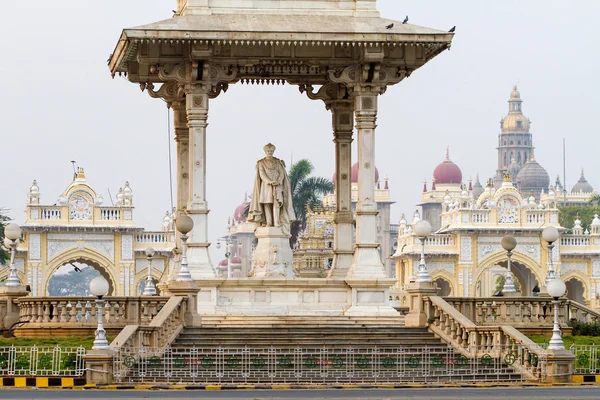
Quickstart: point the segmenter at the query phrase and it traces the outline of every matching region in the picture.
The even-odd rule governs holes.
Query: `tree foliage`
[[[595,207],[587,206],[567,206],[563,207],[559,207],[559,222],[561,226],[569,229],[573,229],[575,218],[579,215],[583,229],[589,229],[591,223],[597,210]]]
[[[333,191],[334,186],[333,182],[326,178],[310,176],[314,170],[313,164],[308,159],[302,159],[290,166],[289,175],[291,189],[293,200],[293,206],[297,221],[292,222],[291,229],[292,236],[290,240],[292,245],[296,243],[299,235],[306,225],[306,219],[307,215],[306,206],[309,205],[313,207],[319,203],[322,196]]]
[[[88,266],[80,267],[81,272],[78,272],[74,269],[64,274],[54,274],[50,279],[48,286],[48,292],[50,296],[88,296],[91,294],[89,286],[92,279],[100,275],[98,271],[92,267]]]
[[[498,292],[502,290],[505,283],[506,279],[505,275],[500,275],[496,277],[495,284],[495,292]],[[517,278],[513,275],[513,282],[515,289],[515,290],[520,291],[521,287],[520,283]]]
[[[8,259],[9,261],[9,255],[7,249],[4,249],[3,243],[4,241],[4,229],[7,223],[10,219],[5,215],[4,210],[0,209],[0,265],[7,265]]]

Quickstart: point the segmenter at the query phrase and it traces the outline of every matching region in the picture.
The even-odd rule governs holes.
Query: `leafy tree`
[[[306,219],[307,215],[306,206],[309,205],[313,207],[319,203],[322,196],[333,191],[334,186],[333,182],[326,178],[310,176],[314,169],[313,163],[306,159],[302,159],[290,166],[289,175],[291,189],[293,200],[293,206],[297,220],[291,224],[291,237],[290,242],[293,246],[297,241],[300,233],[306,225]]]
[[[63,274],[54,274],[50,279],[48,287],[49,296],[88,296],[91,294],[89,286],[92,279],[100,275],[98,271],[89,266],[81,266],[79,273],[75,268],[67,273]]]
[[[589,202],[594,205],[596,205],[596,206],[600,204],[600,193],[594,192],[590,197]]]
[[[3,245],[4,239],[4,229],[6,225],[6,222],[10,220],[4,213],[5,211],[1,209],[0,210],[0,265],[7,265],[7,263],[9,259],[9,255],[7,249],[4,249]]]
[[[561,226],[571,229],[574,225],[575,218],[579,215],[583,229],[589,229],[591,223],[597,210],[595,207],[587,206],[567,206],[563,207],[559,207],[559,222]]]

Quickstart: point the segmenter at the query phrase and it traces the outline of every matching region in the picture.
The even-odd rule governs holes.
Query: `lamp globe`
[[[428,221],[424,220],[419,220],[418,222],[414,224],[413,229],[414,232],[417,237],[426,237],[430,235],[432,231],[432,229],[431,225]]]
[[[12,223],[9,224],[5,226],[5,237],[13,241],[17,240],[21,237],[22,231],[18,224]]]
[[[150,247],[145,250],[145,252],[147,257],[153,257],[155,253],[155,250],[151,247]]]
[[[502,248],[508,252],[510,252],[515,249],[517,245],[517,241],[516,240],[513,236],[507,235],[502,238],[501,242]]]
[[[99,276],[95,278],[90,282],[90,290],[93,295],[97,297],[102,297],[107,295],[109,288],[109,284],[107,280],[103,277]]]
[[[547,285],[548,294],[552,297],[554,298],[558,298],[564,295],[566,291],[566,286],[564,282],[560,279],[556,279],[550,280],[550,281]]]
[[[545,242],[551,243],[555,242],[559,237],[559,232],[557,228],[553,226],[548,226],[542,230],[542,237]]]
[[[194,224],[192,218],[184,214],[181,215],[176,218],[176,227],[179,232],[185,235],[192,231]]]

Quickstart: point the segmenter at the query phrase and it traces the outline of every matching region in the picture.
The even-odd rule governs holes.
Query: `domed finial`
[[[504,175],[504,182],[512,182],[511,174],[507,173],[502,174]]]
[[[386,176],[384,181],[385,181],[384,189],[387,190],[389,190],[389,180],[388,176]]]
[[[449,152],[449,146],[447,146],[446,157],[445,161],[449,162],[450,161]]]
[[[582,166],[581,173],[581,178],[584,179],[585,179],[584,172],[584,170]]]
[[[436,181],[434,177],[432,180],[432,185],[431,190],[434,191],[436,190]]]
[[[426,191],[427,193],[427,181],[428,180],[424,179],[423,184],[424,184],[423,189],[424,194]]]

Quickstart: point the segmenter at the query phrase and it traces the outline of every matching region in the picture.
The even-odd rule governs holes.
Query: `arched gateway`
[[[175,246],[172,218],[168,213],[163,222],[163,231],[149,232],[135,226],[134,221],[133,192],[128,182],[118,191],[114,206],[104,205],[103,198],[89,184],[81,167],[64,192],[47,206],[42,203],[40,189],[35,180],[27,197],[26,223],[22,226],[25,240],[19,244],[15,262],[21,282],[30,286],[33,296],[48,296],[48,285],[57,270],[63,266],[85,264],[97,269],[110,283],[109,294],[119,296],[138,295],[139,282],[146,278],[148,262],[145,255],[146,248],[151,247],[158,251],[152,262],[154,279],[165,283],[172,270],[173,251]],[[0,279],[7,275],[8,268],[0,267]]]

